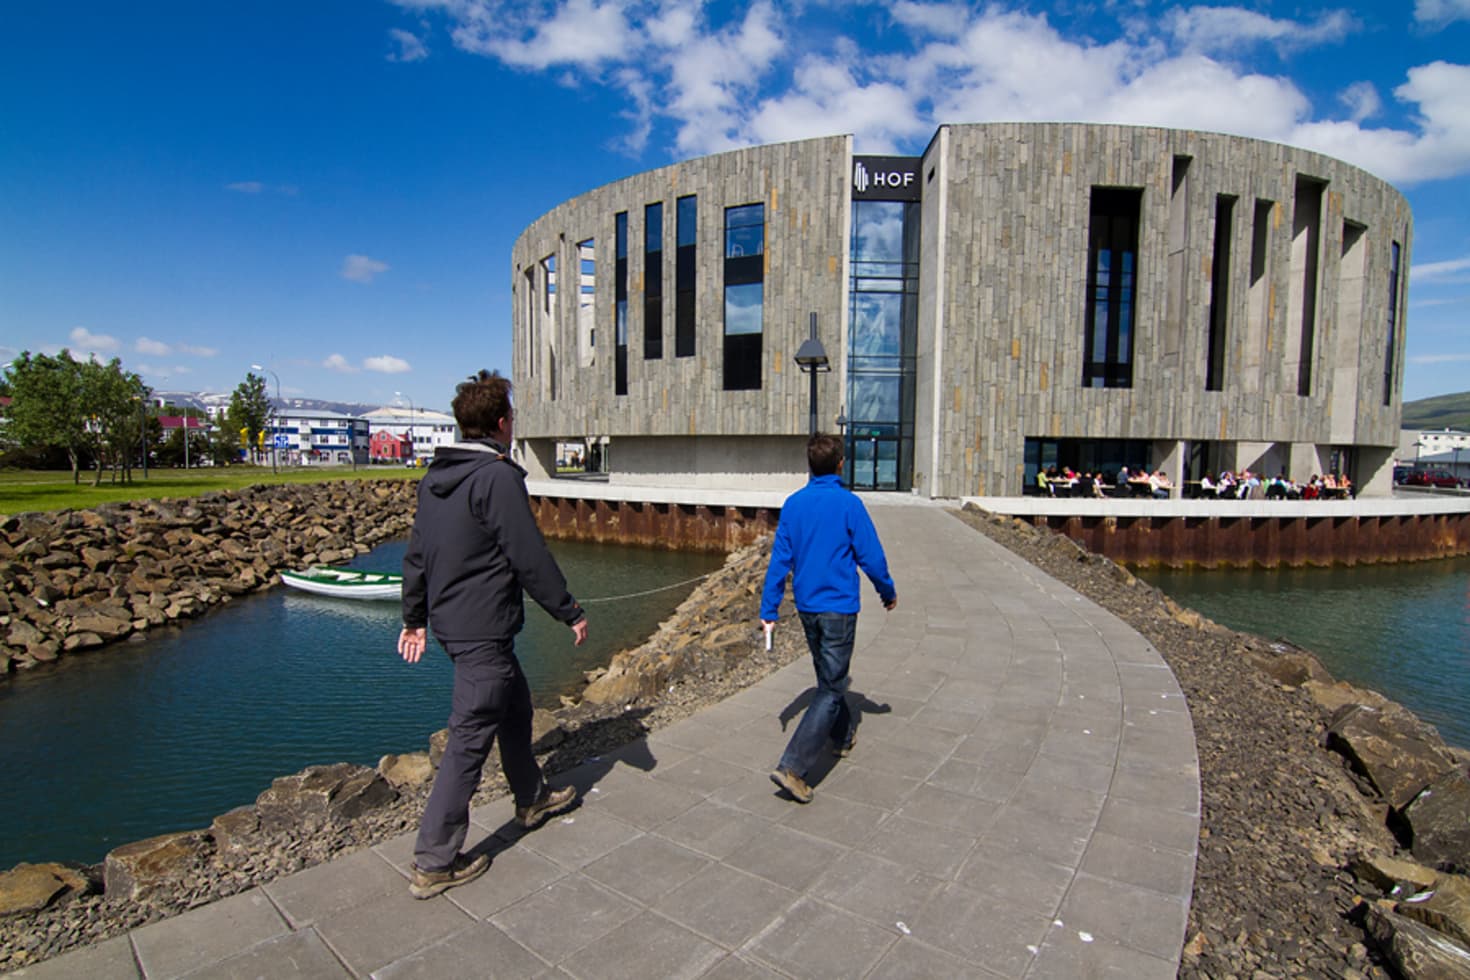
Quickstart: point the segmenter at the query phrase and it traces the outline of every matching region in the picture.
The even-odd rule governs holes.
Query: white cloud
[[[1450,363],[1470,362],[1470,353],[1443,353],[1441,354],[1416,355],[1405,358],[1409,364],[1426,365]]]
[[[1389,129],[1365,129],[1352,122],[1303,122],[1285,137],[1286,141],[1335,156],[1369,170],[1391,182],[1407,184],[1462,175],[1470,170],[1470,104],[1463,96],[1470,88],[1470,66],[1450,64],[1442,61],[1409,69],[1408,80],[1393,91],[1399,101],[1418,105],[1417,131]]]
[[[135,341],[134,348],[139,353],[151,356],[167,356],[173,352],[173,348],[169,344],[144,337],[140,337]]]
[[[1339,93],[1338,99],[1349,111],[1351,120],[1356,123],[1360,123],[1379,114],[1382,108],[1381,100],[1375,87],[1372,83],[1364,81],[1352,84]]]
[[[251,194],[260,194],[264,189],[264,184],[259,181],[237,181],[225,185],[225,189],[238,193]]]
[[[340,273],[343,278],[356,282],[366,284],[371,283],[376,276],[386,271],[390,268],[388,264],[365,255],[351,254],[344,259]]]
[[[1458,20],[1470,20],[1470,0],[1415,0],[1414,17],[1416,22],[1438,28]]]
[[[621,0],[609,0],[600,4],[592,0],[566,0],[549,13],[541,6],[485,0],[444,0],[440,2],[417,0],[394,0],[401,6],[442,9],[456,22],[450,33],[455,46],[473,53],[491,55],[515,67],[542,69],[558,64],[590,66],[627,59],[637,47],[637,38],[628,25]]]
[[[80,326],[70,330],[69,339],[71,346],[84,352],[93,353],[113,352],[120,348],[120,342],[114,337],[103,334],[94,334]]]
[[[181,353],[202,357],[213,357],[217,356],[219,352],[217,348],[205,346],[186,344],[179,344],[176,349]]]
[[[735,20],[715,21],[719,8],[686,0],[547,0],[534,6],[510,0],[392,0],[402,9],[446,17],[455,46],[527,70],[555,68],[560,83],[612,86],[627,99],[625,148],[641,153],[661,123],[672,127],[672,150],[685,157],[778,140],[853,132],[860,152],[913,151],[940,122],[1056,120],[1166,126],[1225,132],[1295,144],[1333,155],[1401,184],[1466,174],[1470,164],[1470,66],[1440,62],[1412,67],[1392,97],[1410,112],[1408,122],[1391,127],[1368,127],[1384,108],[1376,87],[1362,80],[1343,88],[1336,103],[1316,107],[1290,78],[1244,68],[1233,59],[1265,45],[1282,53],[1339,42],[1360,28],[1348,6],[1297,19],[1271,17],[1240,6],[1182,6],[1153,21],[1133,16],[1110,41],[1055,29],[1044,15],[1006,7],[899,0],[889,6],[862,4],[860,17],[890,19],[883,52],[866,51],[839,29],[817,29],[817,14],[850,9],[834,3],[782,5],[756,0]],[[1418,0],[1415,16],[1421,21],[1470,18],[1470,0]],[[1133,9],[1124,3],[1104,3],[1107,12]]]
[[[911,0],[904,0],[891,6],[890,14],[895,21],[911,29],[945,37],[954,37],[959,35],[968,21],[968,10],[964,5],[943,3],[939,4],[918,3]]]
[[[408,63],[423,60],[428,57],[428,49],[423,40],[412,33],[401,29],[394,28],[389,31],[390,37],[397,47],[386,56],[389,62]]]
[[[1458,283],[1470,281],[1470,256],[1458,259],[1429,263],[1415,263],[1411,268],[1411,281],[1415,286],[1427,283]]]
[[[388,374],[396,374],[405,373],[411,370],[411,365],[403,359],[389,355],[381,355],[364,359],[363,366],[364,370]]]
[[[1293,50],[1342,40],[1358,26],[1354,17],[1345,10],[1325,11],[1312,23],[1276,19],[1238,7],[1196,7],[1170,9],[1163,19],[1163,25],[1177,43],[1189,51],[1226,53],[1235,52],[1244,46],[1255,43],[1270,43],[1283,50]]]
[[[355,373],[359,370],[350,364],[341,354],[333,353],[322,362],[322,367],[330,371],[348,374]]]

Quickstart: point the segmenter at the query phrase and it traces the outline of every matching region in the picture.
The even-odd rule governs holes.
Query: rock
[[[1285,648],[1278,650],[1251,650],[1247,657],[1259,668],[1279,683],[1286,686],[1299,687],[1311,681],[1324,685],[1332,685],[1332,677],[1317,658],[1311,654],[1297,649]]]
[[[1400,818],[1408,830],[1411,849],[1416,858],[1427,863],[1447,866],[1456,870],[1470,870],[1470,780],[1463,771],[1456,769],[1444,774],[1432,782],[1401,811]]]
[[[372,769],[348,763],[339,763],[326,766],[312,766],[296,774],[278,778],[257,798],[256,809],[262,827],[269,830],[300,826],[315,827],[328,823],[350,820],[397,798],[397,791]]]
[[[1408,980],[1461,980],[1470,975],[1470,950],[1434,929],[1401,915],[1375,905],[1369,907],[1365,923],[1369,933],[1379,946],[1390,963]]]
[[[104,639],[96,633],[90,632],[77,632],[67,636],[62,644],[62,649],[68,652],[93,648],[104,645]]]
[[[533,749],[536,753],[548,752],[566,739],[566,733],[556,715],[550,712],[538,709],[533,712],[531,740]]]
[[[0,918],[38,911],[49,906],[58,899],[73,894],[83,894],[90,890],[91,882],[77,868],[57,863],[35,864],[22,863],[10,870],[0,874]]]
[[[1431,887],[1424,892],[1399,902],[1395,908],[1398,913],[1421,922],[1451,937],[1463,945],[1470,947],[1470,878],[1461,875],[1448,874],[1437,877]]]
[[[237,856],[248,851],[250,839],[259,832],[260,822],[255,807],[247,805],[233,809],[214,818],[210,828],[210,834],[214,840],[218,851],[225,856]]]
[[[72,622],[70,634],[90,633],[108,641],[120,638],[131,632],[131,618],[125,610],[118,610],[119,615],[108,615],[97,613],[75,617]]]
[[[1363,689],[1342,681],[1336,682],[1309,679],[1302,682],[1299,686],[1309,694],[1322,711],[1324,717],[1329,719],[1341,709],[1350,704],[1357,704],[1379,709],[1386,708],[1390,703],[1386,698],[1374,692]]]
[[[1349,863],[1349,870],[1361,881],[1368,883],[1385,893],[1391,892],[1395,887],[1405,884],[1412,886],[1412,890],[1417,891],[1429,888],[1438,876],[1438,872],[1415,862],[1404,860],[1377,853],[1354,857]]]
[[[437,770],[442,760],[447,744],[449,733],[447,728],[436,731],[430,736],[429,745],[429,757],[432,767]]]
[[[175,883],[193,874],[199,867],[209,851],[209,838],[206,832],[194,830],[167,834],[121,846],[108,854],[104,861],[104,885],[107,898],[132,901],[146,897],[164,886]]]
[[[1401,810],[1432,781],[1454,767],[1455,762],[1432,727],[1424,724],[1400,707],[1378,709],[1359,704],[1349,704],[1334,715],[1328,730],[1327,746],[1344,755],[1358,772],[1365,776],[1391,807]]]
[[[385,780],[397,790],[412,789],[427,785],[433,780],[435,767],[430,760],[429,754],[425,752],[383,756],[378,763],[376,770]]]

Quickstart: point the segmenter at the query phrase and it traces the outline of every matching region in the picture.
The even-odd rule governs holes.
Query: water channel
[[[426,750],[428,736],[447,721],[451,663],[436,646],[418,665],[405,665],[395,652],[399,604],[315,598],[282,587],[234,601],[191,623],[0,680],[0,742],[5,748],[9,778],[0,783],[0,870],[22,861],[99,861],[113,846],[170,831],[206,826],[215,815],[252,801],[276,777],[316,764],[344,761],[373,765],[382,754]],[[570,631],[529,602],[518,650],[537,703],[550,708],[590,670],[652,634],[704,575],[721,565],[723,556],[557,541],[552,549],[589,616],[589,641],[574,648]],[[385,545],[353,562],[354,567],[396,572],[405,544]],[[597,601],[651,591],[633,598]]]
[[[1470,749],[1470,557],[1417,562],[1325,568],[1234,570],[1136,570],[1140,576],[1187,606],[1224,625],[1274,639],[1280,637],[1314,652],[1334,677],[1381,692],[1437,727],[1446,742]]]

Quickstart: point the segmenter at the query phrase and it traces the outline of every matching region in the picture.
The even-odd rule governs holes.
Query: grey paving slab
[[[473,977],[491,980],[513,980],[539,978],[552,973],[552,967],[531,953],[490,922],[476,922],[372,973],[373,980],[440,980],[452,977]]]
[[[860,719],[856,749],[847,759],[825,758],[809,776],[816,798],[804,807],[779,794],[767,778],[810,696],[811,667],[806,657],[669,728],[556,777],[582,791],[581,806],[527,834],[516,827],[508,798],[473,809],[469,846],[493,855],[485,876],[423,903],[407,895],[412,832],[236,897],[22,971],[21,977],[338,976],[704,977],[725,980],[772,977],[1162,977],[1176,972],[1193,881],[1200,812],[1198,766],[1187,704],[1158,652],[1121,621],[933,507],[883,506],[871,509],[899,587],[900,605],[892,614],[865,595],[848,700]]]
[[[138,961],[148,978],[175,977],[228,958],[268,939],[288,933],[290,926],[262,889],[252,889],[169,919],[138,928],[131,934]]]
[[[313,929],[302,929],[269,939],[226,959],[184,974],[185,980],[256,980],[267,977],[273,980],[332,980],[336,978],[351,978],[351,974]]]
[[[136,980],[144,975],[137,963],[131,940],[128,936],[118,936],[95,945],[79,949],[28,967],[21,968],[6,975],[29,980],[71,980],[82,977],[98,980]]]

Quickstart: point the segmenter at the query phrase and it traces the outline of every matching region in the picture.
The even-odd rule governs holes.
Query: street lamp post
[[[802,342],[795,356],[795,360],[802,371],[810,376],[809,408],[810,434],[814,435],[818,432],[817,389],[817,374],[831,371],[828,357],[822,344],[817,338],[817,313],[810,312],[810,334],[808,339]]]
[[[278,403],[280,402],[280,383],[278,375],[272,370],[259,364],[251,364],[252,370],[263,370],[270,374],[275,381],[276,387],[276,398],[272,406],[271,420],[272,438],[271,454],[273,473],[277,473],[276,436]]]
[[[404,395],[400,392],[395,391],[395,397],[405,399],[408,401],[410,408],[410,421],[408,429],[408,433],[409,449],[411,454],[410,459],[411,461],[416,454],[415,420],[416,412],[412,397]]]

